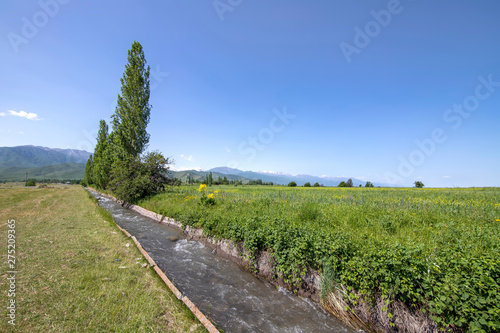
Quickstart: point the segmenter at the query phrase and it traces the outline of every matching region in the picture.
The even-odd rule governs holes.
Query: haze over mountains
[[[268,171],[255,172],[253,171],[244,171],[227,167],[218,167],[207,170],[192,170],[174,171],[173,173],[176,178],[186,181],[189,176],[196,180],[204,180],[207,173],[212,172],[213,179],[227,177],[228,180],[241,180],[244,182],[248,180],[257,180],[259,179],[266,183],[271,182],[275,184],[286,185],[294,180],[300,187],[301,186],[308,182],[312,185],[317,182],[321,185],[328,186],[337,186],[342,181],[347,181],[350,177],[330,177],[324,176],[320,177],[311,175],[299,174],[301,175],[292,175],[280,172]],[[352,178],[354,186],[365,185],[366,181],[354,178]],[[374,186],[380,186],[384,187],[393,186],[389,184],[379,183],[374,183]]]
[[[67,149],[51,148],[35,146],[28,146],[6,147],[0,147],[0,180],[17,181],[25,179],[27,173],[29,179],[34,179],[38,180],[47,179],[82,179],[84,174],[85,164],[91,153],[81,150]]]
[[[304,174],[292,175],[280,172],[268,171],[262,171],[258,172],[250,171],[245,171],[224,167],[217,167],[209,170],[206,172],[216,172],[222,174],[229,174],[238,176],[246,179],[253,180],[261,179],[264,182],[272,182],[275,184],[281,184],[286,185],[292,181],[294,181],[300,186],[308,182],[312,184],[317,183],[326,186],[337,186],[342,181],[346,181],[350,178],[352,178],[354,186],[365,185],[366,181],[350,177],[334,177],[322,176],[322,177]],[[392,186],[388,184],[374,183],[375,186]]]
[[[29,146],[6,147],[0,147],[0,168],[11,167],[29,168],[68,163],[86,163],[91,153],[81,150],[67,149],[51,148],[28,145]]]
[[[0,180],[16,181],[24,179],[27,171],[29,178],[40,180],[44,179],[83,179],[85,165],[91,153],[82,150],[51,148],[29,145],[31,146],[0,147]],[[265,172],[244,171],[227,167],[218,167],[208,170],[194,170],[172,171],[170,175],[186,182],[189,176],[194,179],[203,181],[208,173],[212,172],[213,179],[225,177],[229,180],[238,180],[244,183],[250,180],[262,180],[262,182],[286,185],[293,180],[300,186],[308,182],[312,184],[317,183],[326,186],[336,186],[342,181],[346,181],[349,177],[321,177],[303,174],[297,175],[292,175],[280,172],[269,171]],[[364,185],[367,181],[352,178],[354,186]],[[374,183],[375,186],[392,186],[388,184]]]

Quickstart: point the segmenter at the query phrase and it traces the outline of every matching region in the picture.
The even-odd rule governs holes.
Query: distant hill
[[[83,179],[84,175],[85,165],[84,163],[66,163],[62,164],[31,168],[13,167],[8,167],[0,168],[0,180],[5,181],[23,181],[26,176],[26,171],[28,179],[35,179],[39,181],[46,179],[57,179],[61,180],[68,179]]]
[[[321,177],[303,174],[301,175],[292,175],[279,172],[262,172],[244,171],[237,169],[226,167],[218,167],[205,171],[188,170],[172,172],[172,176],[181,179],[184,183],[190,175],[193,179],[203,181],[208,173],[211,172],[214,180],[220,177],[222,178],[227,177],[228,180],[241,180],[244,184],[250,180],[256,180],[260,179],[264,182],[272,182],[276,184],[286,185],[293,181],[295,181],[300,186],[304,185],[306,182],[310,182],[312,186],[316,182],[321,185],[328,186],[337,186],[342,181],[347,181],[350,177]],[[358,187],[360,185],[364,186],[367,182],[359,179],[352,178],[354,186]],[[374,186],[389,187],[393,185],[373,182]]]
[[[52,165],[71,163],[86,163],[91,153],[85,151],[72,149],[63,149],[34,146],[18,146],[16,147],[0,147],[0,168],[14,167],[21,168],[31,168],[42,167]]]
[[[42,177],[56,179],[82,179],[84,175],[85,165],[91,153],[80,150],[51,148],[35,146],[19,146],[15,147],[0,147],[0,180],[23,180],[28,172],[28,178],[43,179]],[[172,176],[186,182],[189,177],[202,182],[210,171],[214,180],[225,177],[229,180],[238,180],[244,183],[259,179],[265,182],[286,185],[294,180],[300,187],[309,181],[311,184],[318,183],[325,186],[336,186],[342,181],[347,181],[348,177],[321,177],[309,175],[293,175],[277,172],[260,172],[246,171],[225,167],[219,167],[206,171],[187,170],[170,172]],[[354,186],[365,185],[366,181],[352,178]],[[373,182],[375,186],[390,186],[392,185]]]
[[[186,170],[183,171],[171,171],[169,172],[171,176],[180,179],[184,182],[186,182],[190,176],[192,179],[201,181],[205,180],[206,176],[209,172],[209,171]],[[247,182],[249,179],[232,174],[225,174],[220,172],[212,171],[212,176],[215,181],[219,177],[223,179],[225,176],[229,180],[240,180],[243,182]]]
[[[272,182],[275,184],[279,184],[286,185],[292,181],[296,182],[300,187],[309,181],[312,185],[317,182],[321,185],[328,186],[337,186],[342,181],[347,181],[349,177],[321,177],[303,174],[297,175],[293,175],[277,172],[261,172],[245,171],[223,167],[217,167],[219,168],[214,168],[208,171],[232,174],[235,174],[246,179],[255,180],[260,179],[264,182]],[[354,186],[365,185],[366,181],[361,180],[354,178],[352,178]],[[374,183],[375,186],[387,186],[387,184],[378,184]]]

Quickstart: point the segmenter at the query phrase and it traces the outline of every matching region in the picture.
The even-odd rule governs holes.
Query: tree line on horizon
[[[150,117],[151,106],[149,102],[150,92],[150,67],[146,65],[146,61],[143,49],[139,42],[134,42],[128,53],[128,59],[123,76],[120,80],[122,84],[115,111],[111,118],[112,129],[111,133],[105,120],[100,120],[96,146],[93,153],[87,161],[84,176],[83,184],[96,187],[100,189],[110,189],[118,199],[129,202],[163,191],[166,185],[175,181],[168,177],[169,166],[173,161],[165,157],[158,151],[146,152],[150,136],[146,130]]]

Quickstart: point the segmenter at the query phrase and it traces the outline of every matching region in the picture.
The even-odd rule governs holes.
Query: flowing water
[[[161,224],[125,208],[108,198],[92,191],[93,196],[99,199],[99,204],[110,212],[117,223],[137,239],[158,265],[181,292],[185,295],[220,328],[227,332],[356,332],[322,309],[319,305],[301,297],[296,296],[282,288],[278,288],[246,271],[245,269],[230,261],[217,256],[211,249],[198,242],[188,240],[181,231]]]

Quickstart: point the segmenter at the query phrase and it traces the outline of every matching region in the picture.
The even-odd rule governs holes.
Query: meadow
[[[109,214],[79,185],[49,188],[22,188],[0,189],[0,237],[3,244],[0,286],[2,303],[0,332],[81,332],[85,331],[104,332],[207,332],[184,304],[177,299],[149,265],[133,242],[119,230]],[[14,313],[6,307],[13,301],[16,305]],[[15,281],[7,280],[15,269]],[[11,324],[8,314],[15,314],[15,319]],[[7,243],[16,247],[9,247],[8,253]],[[9,262],[15,266],[9,268]]]
[[[323,273],[323,293],[341,289],[349,305],[354,308],[361,303],[372,304],[383,299],[388,320],[392,323],[391,303],[402,302],[409,308],[429,315],[440,328],[491,332],[500,330],[500,188],[455,188],[451,189],[381,188],[297,188],[274,186],[219,186],[207,187],[183,186],[176,188],[170,188],[164,193],[141,200],[138,204],[153,211],[173,218],[184,224],[203,228],[206,235],[242,242],[245,248],[252,253],[262,250],[271,251],[276,265],[276,274],[292,286],[300,285],[302,276],[309,266]]]

